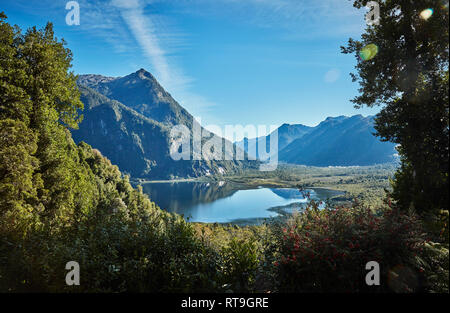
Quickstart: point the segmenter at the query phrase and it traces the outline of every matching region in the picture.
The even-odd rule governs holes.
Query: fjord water
[[[162,209],[175,213],[182,214],[192,222],[221,223],[245,222],[253,224],[260,222],[264,219],[277,216],[278,213],[270,208],[286,206],[295,203],[294,207],[299,208],[307,202],[300,191],[294,188],[269,188],[261,187],[253,189],[240,188],[224,182],[214,183],[186,182],[177,182],[175,183],[147,183],[143,185],[143,189],[156,204]],[[320,189],[310,189],[312,199],[318,199],[325,200],[336,194],[336,191]]]

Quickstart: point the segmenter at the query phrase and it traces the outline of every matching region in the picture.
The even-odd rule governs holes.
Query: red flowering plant
[[[395,209],[388,208],[375,212],[356,203],[351,208],[341,207],[319,209],[321,204],[312,200],[306,209],[292,216],[284,225],[280,225],[278,231],[279,257],[274,263],[277,273],[278,290],[282,292],[381,292],[394,291],[408,292],[417,290],[420,285],[420,269],[415,266],[415,258],[422,248],[425,241],[419,220],[414,215],[402,213]],[[365,265],[371,261],[377,261],[380,267],[380,286],[368,286],[365,279],[368,272]],[[408,269],[400,273],[400,269]]]

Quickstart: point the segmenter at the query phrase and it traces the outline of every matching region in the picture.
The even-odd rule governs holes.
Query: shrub
[[[224,282],[229,283],[230,290],[236,292],[246,292],[252,289],[256,273],[259,263],[259,257],[257,247],[254,241],[247,239],[237,239],[233,238],[226,247],[222,248],[222,256],[224,261],[223,272]]]
[[[423,250],[421,252],[417,257],[417,263],[421,272],[423,272],[425,277],[427,278],[426,283],[426,290],[430,292],[445,293],[449,293],[449,249],[448,244],[445,244],[430,242],[424,244]]]
[[[404,292],[420,290],[421,274],[414,259],[423,247],[424,237],[419,221],[412,215],[408,215],[391,209],[375,212],[369,209],[357,206],[350,208],[341,207],[332,209],[328,208],[319,211],[317,203],[312,203],[304,212],[294,215],[286,224],[278,229],[279,258],[273,263],[277,269],[278,289],[283,292],[381,292],[394,290]],[[376,261],[380,264],[381,286],[366,286],[365,277],[368,272],[364,267],[368,261]],[[399,285],[403,290],[397,290]]]
[[[81,162],[88,167],[95,182],[90,194],[95,195],[95,206],[76,211],[65,219],[63,224],[54,219],[50,223],[31,225],[29,230],[17,236],[18,231],[12,232],[0,231],[0,292],[123,292],[180,292],[213,291],[217,290],[219,254],[205,245],[196,235],[193,227],[180,216],[171,214],[161,210],[144,195],[141,188],[133,189],[129,183],[127,177],[122,177],[118,169],[98,153],[82,143],[78,148]],[[68,261],[77,261],[80,266],[80,286],[66,286],[64,277],[67,273],[65,266]]]

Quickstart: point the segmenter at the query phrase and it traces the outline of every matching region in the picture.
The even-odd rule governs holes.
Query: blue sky
[[[65,39],[74,55],[73,70],[78,74],[94,73],[109,76],[123,76],[143,68],[151,72],[174,98],[195,116],[201,118],[203,125],[215,124],[221,127],[228,124],[280,125],[284,123],[298,123],[313,126],[330,116],[362,114],[368,115],[377,113],[379,109],[355,109],[349,100],[357,94],[358,84],[352,83],[349,75],[356,63],[354,56],[340,54],[340,46],[345,45],[349,37],[358,38],[364,29],[364,16],[366,9],[356,10],[348,0],[95,0],[79,0],[80,10],[80,25],[67,25],[65,21],[68,12],[65,8],[67,1],[53,0],[2,0],[0,11],[5,11],[11,24],[18,24],[23,30],[32,25],[43,26],[48,20],[54,23],[57,37]]]

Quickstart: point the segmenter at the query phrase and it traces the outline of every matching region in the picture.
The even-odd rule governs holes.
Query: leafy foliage
[[[67,127],[76,127],[81,118],[77,112],[83,108],[73,73],[69,73],[71,54],[54,36],[51,23],[41,30],[32,28],[22,34],[20,30],[7,24],[3,12],[0,17],[1,40],[0,45],[0,208],[0,291],[160,291],[215,291],[217,254],[198,239],[192,227],[179,216],[169,214],[161,210],[143,194],[142,188],[134,189],[125,175],[98,151],[83,142],[76,146]],[[72,260],[78,261],[82,270],[83,283],[79,287],[70,289],[65,284],[65,264]]]
[[[283,292],[384,292],[388,291],[403,292],[419,291],[420,273],[414,258],[422,251],[425,238],[419,221],[415,217],[402,213],[395,209],[388,209],[377,212],[358,206],[351,208],[339,208],[320,210],[315,202],[303,212],[295,216],[278,230],[279,259],[274,263],[278,270],[278,282],[279,290]],[[366,285],[365,278],[367,271],[364,266],[370,261],[375,261],[380,264],[382,285],[376,287]],[[400,271],[406,270],[408,276]],[[403,283],[405,278],[408,284]],[[401,289],[396,285],[402,285]]]
[[[226,247],[225,246],[222,250],[225,265],[224,268],[224,275],[227,280],[237,282],[231,286],[231,290],[238,292],[247,291],[254,282],[255,276],[259,263],[259,257],[257,247],[255,242],[248,240],[240,240],[233,238]]]
[[[350,39],[347,46],[342,48],[343,53],[354,53],[357,58],[357,74],[351,74],[354,81],[360,84],[360,95],[353,99],[356,107],[383,105],[381,112],[377,114],[375,128],[381,139],[399,144],[398,150],[402,160],[402,165],[395,178],[393,196],[400,207],[406,210],[412,207],[425,217],[438,214],[443,210],[448,212],[449,208],[448,187],[449,153],[449,110],[448,87],[449,45],[449,15],[448,8],[433,0],[412,1],[408,0],[390,0],[380,2],[381,21],[379,25],[368,26],[360,41]],[[359,56],[360,49],[374,43],[378,48],[378,54],[370,60],[365,60]],[[432,8],[432,15],[425,20],[420,13],[427,8]],[[367,4],[367,0],[356,0],[353,5],[359,9]],[[448,237],[440,239],[448,241]]]

